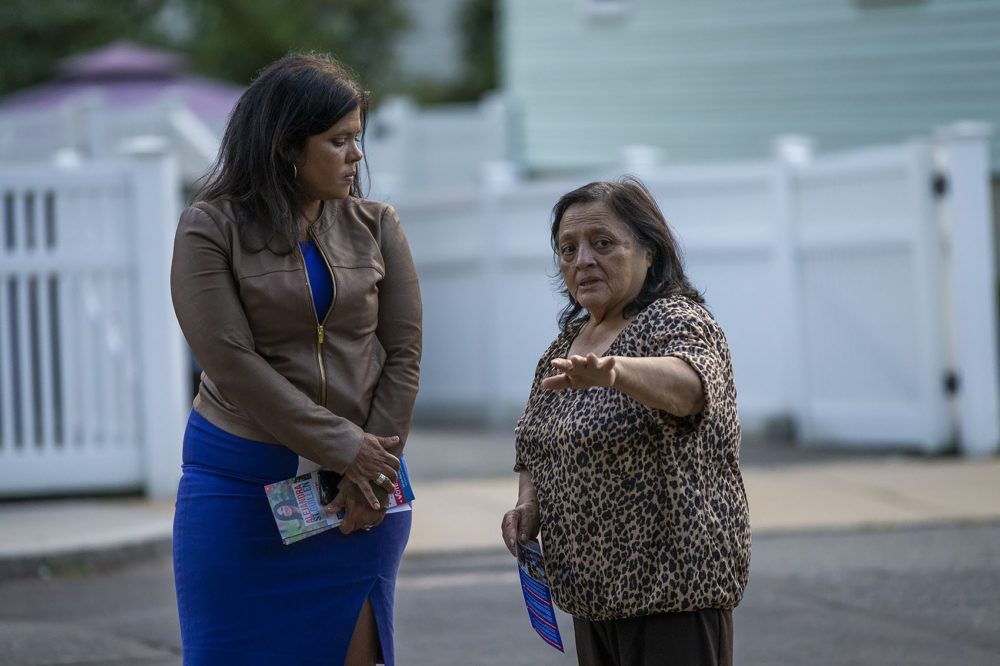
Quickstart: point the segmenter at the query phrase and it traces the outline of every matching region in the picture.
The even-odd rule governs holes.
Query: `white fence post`
[[[814,145],[812,138],[796,135],[776,136],[772,143],[773,170],[772,191],[774,216],[776,285],[780,292],[779,299],[783,312],[779,313],[777,319],[786,325],[777,327],[776,334],[782,337],[782,348],[786,351],[781,358],[786,403],[792,426],[791,431],[780,434],[790,436],[802,433],[807,427],[808,414],[805,370],[804,335],[804,316],[802,286],[802,275],[795,209],[795,167],[812,162]]]
[[[107,121],[105,117],[109,110],[99,97],[94,94],[88,94],[77,102],[74,106],[74,112],[78,125],[76,129],[79,143],[84,154],[91,160],[107,159],[111,151],[106,139],[108,134],[106,130]]]
[[[405,193],[412,183],[412,170],[410,166],[411,152],[410,147],[413,143],[413,122],[416,109],[409,99],[401,97],[393,97],[384,102],[370,120],[366,138],[366,152],[372,159],[366,163],[371,170],[372,189],[370,197],[381,200]]]
[[[502,161],[484,162],[481,171],[483,185],[481,197],[481,216],[482,242],[479,259],[482,267],[482,294],[483,310],[481,356],[488,367],[482,386],[487,423],[494,428],[506,426],[502,386],[503,366],[508,360],[496,351],[502,348],[501,339],[504,333],[504,322],[507,313],[500,313],[496,305],[497,297],[503,287],[503,264],[507,250],[504,240],[504,220],[502,199],[516,181],[516,167],[511,163]]]
[[[480,101],[477,108],[483,140],[483,152],[488,160],[506,159],[511,152],[509,144],[510,138],[509,115],[507,102],[502,93],[492,92],[483,97]]]
[[[158,137],[139,137],[124,146],[124,152],[133,159],[132,182],[134,190],[132,218],[137,265],[138,319],[140,376],[139,401],[144,452],[146,494],[152,497],[169,497],[175,493],[180,472],[184,419],[190,403],[187,387],[187,362],[182,336],[173,313],[169,287],[169,273],[174,233],[179,213],[178,206],[180,191],[179,168],[175,157],[166,152],[166,141]]]
[[[657,147],[639,144],[625,146],[622,150],[621,161],[624,172],[638,177],[643,180],[647,180],[655,175],[663,162],[663,151]]]
[[[964,454],[989,455],[996,453],[1000,444],[1000,383],[998,379],[997,328],[997,279],[993,240],[988,145],[993,128],[981,123],[961,123],[941,128],[935,137],[948,174],[943,210],[949,228],[950,258],[948,264],[954,356],[959,381],[957,399],[960,446]]]

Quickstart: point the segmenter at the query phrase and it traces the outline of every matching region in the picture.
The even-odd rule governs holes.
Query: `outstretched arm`
[[[585,356],[574,355],[567,358],[554,359],[551,364],[559,373],[542,380],[542,388],[550,390],[561,390],[597,387],[612,387],[626,394],[646,406],[683,417],[697,414],[704,406],[705,401],[702,383],[697,373],[682,359],[670,356],[637,358],[620,356],[598,357],[592,353]]]

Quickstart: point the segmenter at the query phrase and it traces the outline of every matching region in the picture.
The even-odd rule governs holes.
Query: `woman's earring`
[[[292,162],[293,172],[293,180],[296,180],[297,178],[297,166],[293,163]]]

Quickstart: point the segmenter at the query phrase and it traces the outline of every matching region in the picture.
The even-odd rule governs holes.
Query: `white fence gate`
[[[793,228],[797,278],[791,282],[796,291],[801,374],[798,411],[803,438],[856,442],[917,444],[930,451],[949,444],[952,434],[945,383],[946,369],[944,330],[942,234],[935,211],[930,145],[916,141],[907,145],[832,157],[792,170],[791,204],[797,225]]]
[[[0,471],[0,495],[142,488],[157,496],[173,492],[179,471],[179,450],[186,397],[183,348],[172,315],[167,288],[170,243],[178,212],[179,183],[175,161],[155,151],[124,163],[87,163],[86,168],[68,170],[42,166],[0,167]]]

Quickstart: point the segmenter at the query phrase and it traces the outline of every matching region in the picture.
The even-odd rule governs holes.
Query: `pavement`
[[[1000,457],[970,458],[881,451],[844,450],[831,447],[804,447],[768,440],[745,440],[741,463],[749,500],[754,535],[990,522],[1000,520]],[[405,556],[412,558],[444,553],[498,552],[505,549],[499,537],[499,520],[516,500],[517,478],[511,471],[512,441],[509,433],[423,429],[414,430],[407,445],[408,461],[416,495],[413,528]],[[135,496],[0,501],[0,579],[30,576],[46,577],[69,571],[94,570],[169,551],[173,508],[173,500],[150,500]]]

